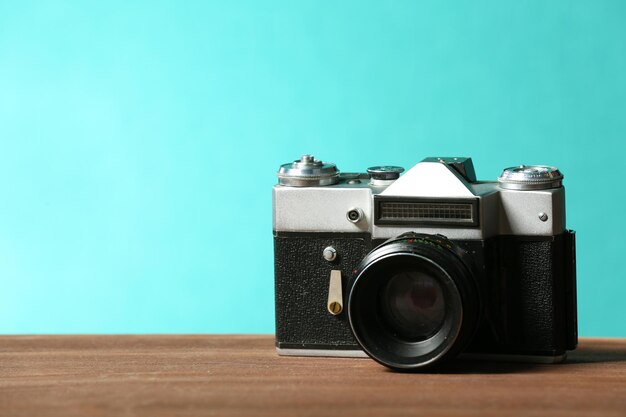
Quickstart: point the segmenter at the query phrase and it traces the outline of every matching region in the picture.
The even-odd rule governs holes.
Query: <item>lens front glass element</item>
[[[465,346],[476,326],[480,301],[475,290],[473,275],[460,258],[446,248],[438,246],[438,242],[417,240],[413,242],[400,242],[382,246],[369,253],[360,266],[359,272],[350,285],[348,301],[348,312],[351,329],[358,343],[369,356],[381,363],[395,369],[423,369],[451,358]]]
[[[442,286],[434,276],[425,271],[410,269],[397,272],[389,279],[382,292],[379,302],[381,315],[390,330],[401,339],[412,342],[425,340],[436,334],[443,325],[446,315],[446,305]]]

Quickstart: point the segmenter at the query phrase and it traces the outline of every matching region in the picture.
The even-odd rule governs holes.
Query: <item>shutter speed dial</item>
[[[278,171],[277,176],[281,185],[297,187],[316,186],[324,186],[336,184],[339,180],[339,171],[334,163],[325,163],[315,158],[313,155],[305,154],[300,159],[288,164],[283,164]]]
[[[521,190],[536,190],[556,188],[560,187],[562,183],[563,177],[562,173],[556,167],[539,165],[521,165],[519,166],[506,168],[498,179],[499,186],[504,189]]]
[[[367,171],[370,176],[372,180],[394,180],[398,179],[400,175],[404,170],[404,168],[397,166],[375,166],[367,169]]]

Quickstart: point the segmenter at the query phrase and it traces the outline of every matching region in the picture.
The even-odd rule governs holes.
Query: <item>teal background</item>
[[[411,165],[428,155],[472,155],[480,179],[495,179],[503,167],[521,163],[558,165],[566,175],[568,226],[577,230],[580,334],[587,336],[626,336],[626,272],[624,216],[626,204],[623,182],[626,126],[626,4],[622,1],[297,1],[159,2],[155,1],[61,2],[0,2],[0,333],[274,332],[271,190],[278,166],[308,152],[337,163],[344,172],[379,164]]]

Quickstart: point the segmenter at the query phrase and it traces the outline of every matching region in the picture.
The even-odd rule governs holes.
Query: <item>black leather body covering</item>
[[[559,355],[576,346],[577,341],[575,252],[574,233],[567,231],[560,235],[547,237],[501,236],[485,240],[455,240],[454,242],[469,252],[474,260],[483,296],[483,318],[479,329],[467,351],[477,353],[488,353],[536,355]],[[350,330],[347,318],[347,283],[354,269],[371,249],[383,241],[372,241],[369,234],[275,233],[274,242],[275,264],[276,347],[288,349],[360,349]],[[331,315],[326,309],[331,270],[342,270],[344,309],[338,316]],[[326,246],[333,246],[339,255],[335,261],[327,262],[321,254]]]

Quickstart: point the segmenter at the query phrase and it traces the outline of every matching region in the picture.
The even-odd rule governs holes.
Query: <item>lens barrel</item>
[[[364,351],[376,361],[391,368],[401,370],[422,370],[441,364],[454,357],[465,347],[476,330],[481,310],[481,300],[478,281],[472,267],[472,262],[465,251],[443,236],[411,233],[406,233],[382,244],[367,255],[357,269],[349,285],[348,308],[349,321],[353,334]]]

